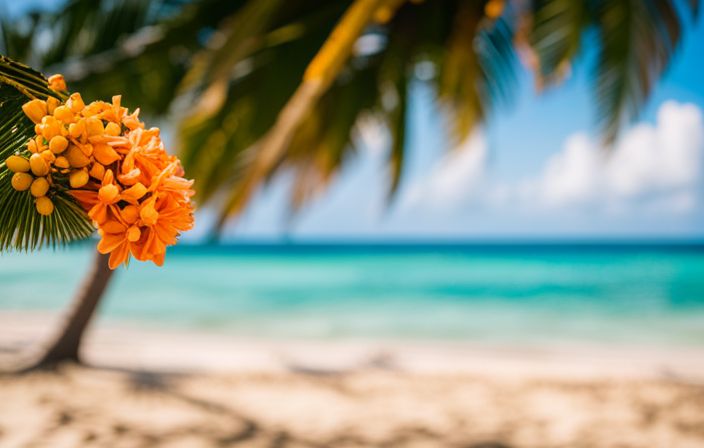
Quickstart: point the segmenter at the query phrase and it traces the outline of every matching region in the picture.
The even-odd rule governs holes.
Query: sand
[[[527,447],[650,447],[704,447],[704,350],[692,348],[685,349],[567,346],[539,347],[453,344],[434,342],[351,341],[335,342],[248,340],[225,335],[175,333],[101,323],[87,336],[84,354],[87,366],[63,365],[58,371],[0,376],[0,447],[374,447]],[[56,317],[45,314],[0,312],[0,368],[19,364],[38,352],[37,342],[48,336]]]

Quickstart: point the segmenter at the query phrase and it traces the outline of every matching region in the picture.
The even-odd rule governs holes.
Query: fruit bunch
[[[41,215],[50,215],[54,210],[53,204],[47,195],[50,189],[67,178],[70,188],[81,188],[89,182],[89,170],[93,170],[94,177],[99,175],[100,165],[93,162],[92,145],[84,143],[89,135],[96,135],[105,131],[114,134],[119,134],[120,130],[113,127],[109,130],[103,129],[103,125],[95,116],[90,120],[81,119],[85,106],[79,94],[73,94],[64,106],[56,97],[50,97],[45,101],[36,99],[25,104],[22,109],[35,124],[35,137],[28,142],[27,149],[30,154],[29,160],[17,154],[9,157],[6,161],[7,168],[15,173],[12,178],[12,186],[19,191],[29,190],[36,199],[36,208]],[[57,77],[50,81],[57,85]],[[93,134],[87,132],[88,125]],[[64,82],[60,79],[59,87]]]
[[[159,265],[163,264],[166,246],[175,244],[180,233],[191,228],[193,224],[192,182],[183,178],[183,170],[178,159],[166,153],[158,128],[147,129],[138,118],[139,110],[131,114],[121,104],[121,96],[114,96],[111,103],[97,101],[86,105],[78,93],[73,93],[64,104],[52,96],[45,100],[35,99],[23,105],[23,111],[35,124],[35,137],[27,142],[28,159],[17,153],[6,160],[6,167],[15,173],[12,178],[12,186],[19,191],[29,190],[34,197],[37,211],[43,215],[50,215],[54,208],[50,198],[56,189],[67,190],[87,212],[102,238],[98,246],[100,253],[110,253],[110,268],[128,262],[130,255],[142,261],[150,260]],[[54,90],[66,90],[63,77],[50,77],[50,84]]]

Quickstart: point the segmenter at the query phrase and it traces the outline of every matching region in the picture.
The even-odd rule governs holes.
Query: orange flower
[[[158,264],[158,258],[164,254],[167,246],[175,244],[181,231],[185,231],[191,229],[193,225],[192,206],[184,207],[175,197],[173,193],[165,192],[154,195],[144,203],[140,211],[140,221],[148,230],[147,238],[144,249],[146,258]]]
[[[147,261],[142,255],[143,253],[144,243],[141,239],[142,233],[139,227],[134,225],[128,227],[117,219],[110,219],[104,223],[98,231],[102,238],[98,245],[98,251],[104,254],[110,253],[109,268],[114,269],[120,265],[128,262],[130,254],[134,255],[139,261]],[[163,265],[163,256],[159,265]]]
[[[86,211],[97,227],[101,240],[97,247],[101,253],[110,254],[109,264],[111,269],[128,262],[131,255],[141,261],[150,261],[162,266],[167,247],[176,243],[181,232],[191,229],[194,221],[193,214],[195,206],[191,201],[193,181],[183,178],[184,172],[179,159],[166,153],[158,128],[147,129],[138,118],[139,109],[130,114],[127,109],[121,106],[121,96],[113,96],[112,103],[96,102],[85,105],[79,94],[74,93],[64,106],[57,106],[48,117],[45,103],[36,100],[25,105],[24,110],[38,125],[36,130],[42,137],[60,135],[71,141],[66,158],[53,168],[54,172],[84,170],[92,179],[79,189],[65,185],[69,192]],[[56,88],[60,88],[62,78],[56,77]],[[60,178],[55,178],[54,183],[61,183]]]

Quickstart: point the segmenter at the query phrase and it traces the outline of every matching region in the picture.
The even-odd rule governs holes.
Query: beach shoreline
[[[545,376],[569,379],[604,379],[613,378],[678,381],[704,384],[704,347],[659,347],[592,344],[555,344],[551,345],[482,343],[464,341],[352,339],[339,340],[281,339],[244,337],[218,332],[169,330],[148,328],[133,324],[98,322],[89,328],[85,338],[82,356],[86,364],[101,367],[122,367],[137,370],[178,373],[237,372],[262,372],[277,373],[294,371],[329,373],[344,373],[371,370],[382,370],[426,374],[482,374],[525,377]],[[0,365],[11,367],[32,361],[59,328],[63,317],[60,313],[40,311],[0,311]]]

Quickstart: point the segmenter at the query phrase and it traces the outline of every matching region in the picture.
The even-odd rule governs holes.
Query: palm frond
[[[273,44],[265,46],[245,60],[245,69],[230,83],[220,109],[210,113],[202,113],[198,108],[181,124],[177,141],[179,154],[186,170],[199,181],[198,198],[202,203],[210,200],[218,190],[230,188],[243,177],[248,150],[271,128],[279,113],[299,84],[308,62],[315,54],[320,44],[329,33],[343,9],[339,7],[323,18],[304,16],[283,27],[299,29],[299,35],[294,39],[280,40],[282,28],[278,28],[266,34],[263,40]]]
[[[52,35],[51,45],[41,53],[40,58],[43,68],[77,57],[82,58],[112,50],[119,45],[120,39],[133,33],[148,24],[148,11],[158,2],[154,0],[70,0],[60,12],[47,16],[47,26]]]
[[[275,123],[263,138],[257,152],[240,184],[229,202],[230,213],[236,214],[241,212],[263,180],[269,177],[285,155],[288,146],[296,131],[339,74],[352,51],[353,46],[371,20],[382,0],[354,0],[321,48],[306,69],[302,82],[281,110]]]
[[[123,104],[134,108],[139,107],[145,113],[159,115],[167,111],[176,95],[177,88],[185,72],[188,60],[199,45],[199,32],[204,28],[215,27],[222,19],[221,13],[229,14],[228,2],[221,0],[207,0],[203,2],[192,2],[184,0],[70,0],[57,12],[33,13],[10,23],[1,23],[3,34],[9,34],[7,41],[18,42],[13,45],[5,45],[10,57],[37,67],[48,73],[63,73],[70,84],[78,89],[87,101],[108,98],[120,92],[123,97]],[[25,28],[29,18],[39,32],[26,33]]]
[[[603,2],[597,12],[597,22],[600,48],[596,70],[595,85],[599,125],[606,144],[613,143],[622,127],[636,119],[640,110],[655,84],[667,66],[680,40],[682,26],[681,19],[672,0],[613,0],[608,2]]]
[[[0,54],[4,54],[15,60],[26,60],[32,47],[31,43],[35,36],[40,23],[40,15],[36,13],[27,14],[18,20],[12,20],[9,16],[4,13],[2,6],[0,6]]]
[[[0,125],[0,251],[16,249],[25,251],[41,248],[44,244],[54,246],[90,236],[94,230],[86,214],[67,192],[62,190],[56,191],[51,198],[54,205],[54,211],[50,216],[39,215],[34,205],[34,200],[29,191],[16,191],[11,184],[12,173],[5,164],[5,159],[14,154],[29,157],[26,147],[27,142],[34,134],[34,124],[22,111],[22,105],[33,98],[46,100],[50,95],[62,100],[66,98],[50,89],[44,76],[30,68],[0,55]]]
[[[294,98],[309,61],[319,52],[320,47],[344,11],[347,1],[321,3],[322,8],[307,8],[305,13],[296,15],[286,14],[274,21],[277,27],[257,39],[263,46],[245,61],[248,67],[246,72],[237,76],[228,89],[228,97],[216,113],[195,114],[188,119],[182,128],[183,161],[189,172],[202,173],[208,185],[199,184],[199,197],[201,201],[209,199],[224,182],[233,187],[233,194],[225,201],[224,214],[241,210],[244,190],[252,192],[252,188],[240,188],[245,182],[252,186],[268,178],[285,158],[285,152],[269,159],[272,163],[263,169],[254,169],[261,160],[256,145],[285,113],[281,112]],[[317,99],[304,107],[299,119],[298,113],[289,116],[296,115],[297,124],[304,121],[311,111],[310,104],[319,104]],[[287,129],[285,143],[297,133],[298,124]],[[236,129],[226,133],[220,132],[234,121],[238,123]],[[322,88],[313,95],[319,99],[326,90]],[[345,130],[345,141],[348,140],[350,124]],[[351,44],[346,41],[347,49],[351,51]],[[362,27],[358,19],[354,26]],[[280,20],[285,17],[294,21]],[[327,79],[326,85],[334,80]]]
[[[97,1],[73,0],[53,17],[45,16],[46,27],[52,38],[52,45],[46,50],[38,49],[38,58],[44,68],[51,72],[62,72],[68,81],[80,91],[86,100],[91,101],[110,97],[120,92],[123,98],[123,104],[134,108],[139,107],[144,113],[159,114],[166,112],[174,97],[176,89],[185,71],[182,52],[188,53],[188,46],[179,52],[172,49],[179,49],[196,31],[186,32],[186,20],[179,20],[179,11],[189,18],[193,9],[181,4],[175,12],[168,4],[173,3],[159,0],[135,0]]]
[[[355,76],[348,80],[342,79],[335,82],[302,122],[292,137],[288,150],[282,162],[282,169],[290,168],[296,172],[291,197],[291,202],[294,212],[328,185],[355,150],[352,131],[361,113],[372,113],[378,98],[377,88],[378,66],[370,64],[359,69]]]
[[[613,143],[617,137],[619,130],[637,118],[638,114],[657,80],[661,77],[681,39],[683,25],[681,12],[697,15],[699,0],[611,0],[607,2],[597,2],[586,0],[533,0],[534,23],[531,35],[531,44],[538,57],[539,65],[537,74],[542,83],[551,84],[562,79],[570,65],[579,55],[583,38],[596,36],[591,41],[595,43],[598,53],[594,85],[599,129],[606,145]]]
[[[400,184],[405,154],[408,113],[408,96],[412,78],[413,60],[423,33],[419,33],[423,22],[417,8],[401,8],[396,14],[393,20],[388,25],[388,42],[379,63],[378,88],[378,108],[382,111],[381,115],[386,117],[386,122],[392,141],[388,158],[390,177],[388,199],[393,198]]]
[[[233,67],[261,45],[261,38],[279,9],[282,0],[249,0],[235,13],[217,33],[218,42],[202,54],[190,72],[187,81],[198,82],[205,85],[221,84],[229,82]]]
[[[367,36],[383,43],[373,54],[359,54],[346,59],[325,55],[332,50],[318,51],[318,61],[310,64],[304,79],[325,79],[331,87],[318,90],[321,86],[314,86],[313,93],[303,91],[304,105],[288,116],[284,104],[296,104],[295,91],[304,67],[299,61],[310,60],[323,43],[342,10],[320,22],[318,27],[299,26],[301,22],[281,23],[281,29],[299,29],[295,37],[280,44],[277,39],[267,38],[256,40],[277,42],[274,46],[261,49],[245,60],[249,70],[232,81],[227,96],[215,113],[191,116],[184,124],[180,139],[184,163],[189,171],[199,178],[199,198],[201,202],[220,197],[221,225],[227,217],[239,213],[256,185],[280,171],[294,171],[291,203],[295,209],[325,187],[350,157],[354,149],[352,134],[360,117],[369,115],[387,125],[393,142],[389,157],[391,175],[390,198],[397,189],[401,178],[406,144],[407,98],[416,62],[425,60],[452,72],[455,84],[447,83],[440,88],[440,99],[449,117],[459,123],[462,116],[473,115],[456,134],[464,138],[496,103],[507,99],[513,86],[515,57],[512,48],[511,15],[494,20],[486,19],[482,2],[463,2],[477,14],[475,28],[468,34],[461,34],[464,24],[455,22],[457,5],[443,2],[420,3],[393,4],[397,14],[381,25],[363,26],[360,21],[356,33],[366,32]],[[277,120],[295,115],[296,121],[276,144],[276,154],[261,164],[263,148]],[[465,62],[448,66],[445,48],[452,35],[449,30],[456,23],[457,52],[467,48],[475,71],[468,73]],[[359,35],[347,36],[348,51]],[[432,83],[439,82],[442,76],[423,80]],[[371,23],[371,13],[363,18]],[[279,36],[279,29],[269,34]],[[474,103],[466,105],[468,97]],[[215,195],[220,190],[225,196]]]
[[[387,88],[391,89],[395,104],[392,104],[387,112],[388,118],[388,126],[392,139],[392,145],[389,154],[389,165],[391,178],[389,192],[389,198],[393,197],[398,189],[400,183],[405,155],[408,113],[408,91],[410,83],[405,62],[399,61],[399,66],[395,72],[389,74],[389,79],[390,83],[386,84]]]
[[[513,29],[506,13],[494,21],[486,17],[483,2],[461,1],[455,16],[451,35],[447,43],[447,54],[442,61],[439,85],[439,98],[447,110],[453,123],[452,131],[457,141],[466,138],[478,123],[484,121],[492,106],[508,99],[515,83],[515,76],[514,72],[515,58],[513,47]]]
[[[550,85],[561,81],[567,73],[573,60],[578,56],[582,46],[582,37],[586,28],[593,23],[595,17],[594,4],[588,0],[533,0],[533,27],[530,34],[532,40],[531,44],[538,57],[539,66],[537,72],[540,85]]]

